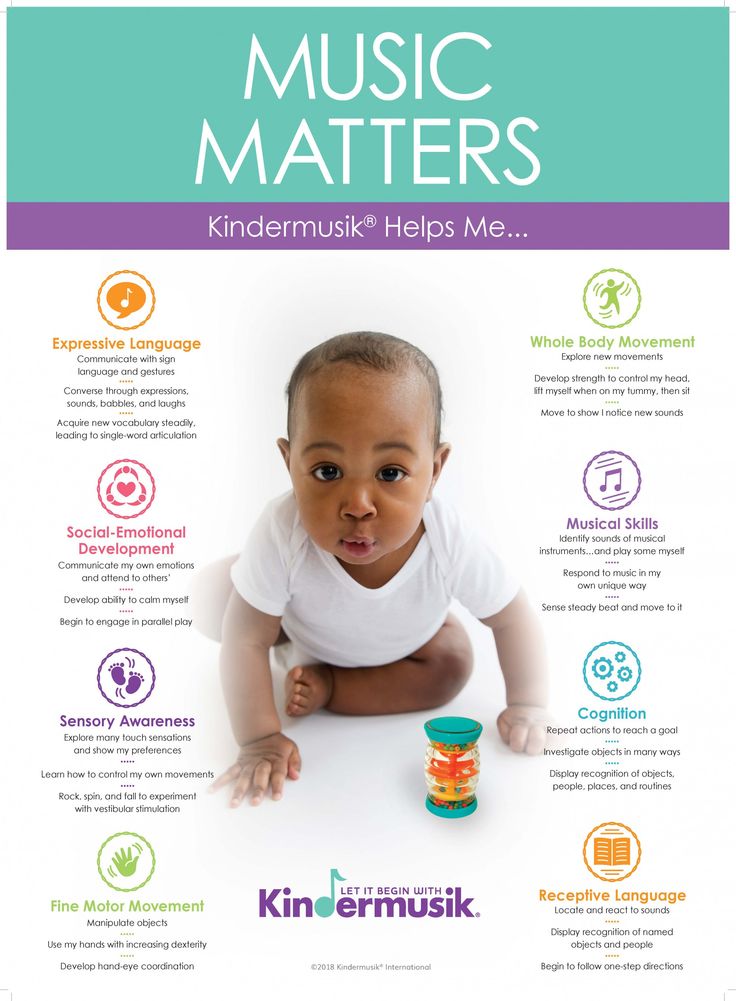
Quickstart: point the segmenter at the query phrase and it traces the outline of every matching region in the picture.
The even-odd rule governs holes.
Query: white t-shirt
[[[375,666],[407,657],[431,639],[446,620],[451,598],[456,598],[477,618],[486,618],[502,610],[518,592],[518,586],[480,535],[467,527],[453,508],[433,497],[425,506],[423,516],[425,532],[405,565],[381,588],[369,589],[354,581],[336,558],[313,543],[300,522],[295,497],[291,491],[269,502],[255,525],[244,550],[230,571],[236,590],[249,604],[268,615],[280,616],[285,633],[314,660],[342,667]]]

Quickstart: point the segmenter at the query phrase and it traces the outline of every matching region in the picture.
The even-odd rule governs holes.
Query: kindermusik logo
[[[472,918],[481,916],[471,906],[475,898],[463,896],[463,887],[413,886],[343,886],[336,895],[336,882],[347,883],[336,868],[330,869],[330,895],[315,898],[308,896],[295,896],[289,886],[270,889],[259,888],[259,918],[297,918],[328,917],[334,914],[342,918],[426,918]]]

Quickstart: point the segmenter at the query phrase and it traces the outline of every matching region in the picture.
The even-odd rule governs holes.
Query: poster
[[[406,997],[467,988],[511,998],[731,998],[734,884],[728,850],[734,819],[730,648],[733,466],[728,454],[734,353],[730,310],[734,273],[729,237],[729,10],[725,7],[21,7],[8,8],[7,248],[3,253],[6,642],[2,737],[4,896],[0,1001],[219,995]],[[273,687],[285,734],[298,745],[303,767],[278,799],[231,809],[228,790],[207,791],[236,758],[209,619],[231,585],[211,567],[240,553],[265,506],[292,487],[277,441],[287,436],[284,388],[301,355],[331,337],[353,331],[383,331],[417,346],[437,365],[445,404],[440,440],[453,446],[435,489],[437,502],[460,511],[477,551],[490,547],[524,589],[544,638],[550,683],[540,755],[513,752],[496,730],[507,696],[492,630],[477,620],[500,609],[450,607],[474,652],[474,673],[446,705],[397,713],[282,713],[288,663],[274,655]],[[480,723],[479,764],[436,745],[428,754],[433,812],[426,808],[427,721],[448,716]],[[477,809],[437,817],[453,801],[447,767],[476,782]],[[372,540],[359,527],[342,539],[342,572]],[[356,622],[382,640],[394,608],[374,616]],[[340,479],[341,464],[321,456],[318,478]],[[357,410],[366,400],[360,379],[349,382]],[[363,424],[382,420],[382,396]]]

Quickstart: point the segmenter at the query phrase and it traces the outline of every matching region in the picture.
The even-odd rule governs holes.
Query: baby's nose
[[[341,509],[342,516],[358,519],[370,518],[376,516],[376,509],[371,491],[367,486],[356,483],[347,485]]]

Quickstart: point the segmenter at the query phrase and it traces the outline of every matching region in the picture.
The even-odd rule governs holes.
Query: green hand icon
[[[101,878],[111,889],[125,893],[135,892],[150,881],[156,867],[156,859],[154,849],[144,836],[133,831],[122,831],[108,837],[99,848],[97,856],[97,870]]]
[[[126,849],[119,849],[113,857],[113,863],[120,876],[127,877],[131,876],[135,873],[138,861],[142,851],[142,847],[135,842],[134,845]],[[115,877],[115,872],[112,866],[108,866],[108,871],[111,876]],[[133,857],[133,849],[136,848],[136,855]]]

